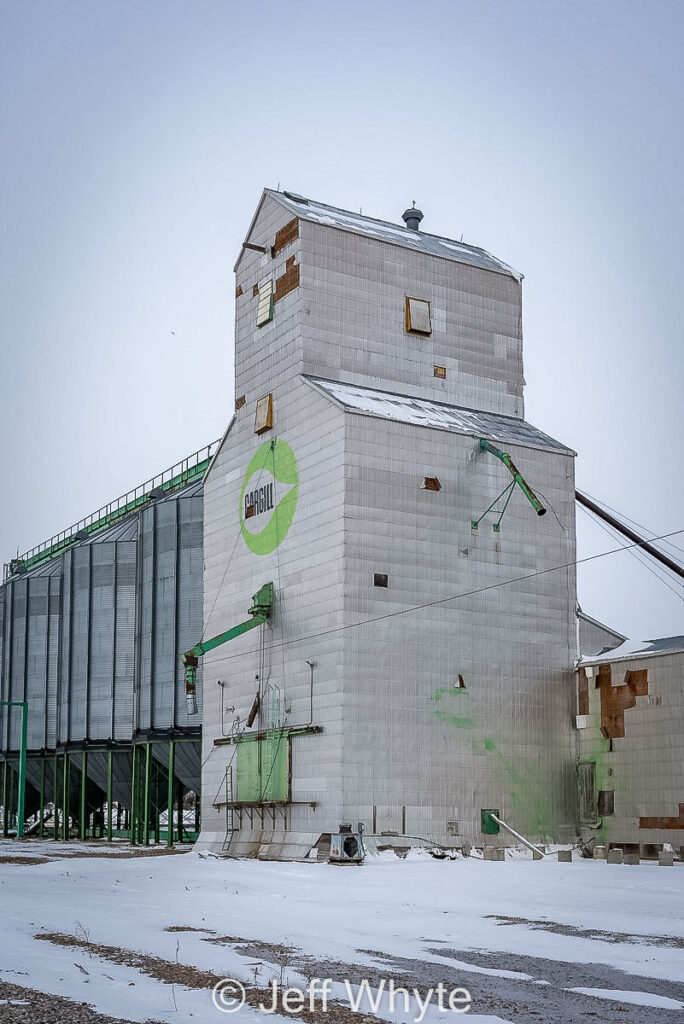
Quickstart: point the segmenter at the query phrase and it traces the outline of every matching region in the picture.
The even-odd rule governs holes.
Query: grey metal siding
[[[198,641],[202,626],[203,507],[202,484],[195,483],[146,506],[125,523],[79,543],[37,570],[0,586],[0,700],[29,700],[28,750],[52,750],[66,743],[131,741],[138,730],[197,727],[202,717],[187,717],[180,653]],[[21,711],[0,706],[0,750],[17,750],[20,742]],[[135,712],[136,685],[139,708]]]
[[[113,660],[114,691],[112,697],[113,739],[126,740],[133,734],[133,706],[135,650],[136,578],[136,541],[118,541],[116,545],[115,608],[115,630]]]

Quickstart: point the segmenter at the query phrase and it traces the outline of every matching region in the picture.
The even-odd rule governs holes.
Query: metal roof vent
[[[402,218],[409,229],[417,231],[419,230],[419,225],[424,216],[421,210],[415,207],[415,201],[414,199],[412,208],[406,209],[402,215]]]

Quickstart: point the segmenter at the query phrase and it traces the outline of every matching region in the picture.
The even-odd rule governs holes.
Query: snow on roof
[[[580,659],[580,664],[595,664],[612,662],[629,658],[640,658],[667,653],[684,652],[684,636],[674,636],[645,641],[641,640],[627,640],[618,647],[599,655],[587,655]]]
[[[295,193],[267,190],[265,191],[302,219],[370,236],[458,262],[508,275],[519,281],[523,279],[521,274],[483,249],[474,246],[344,210],[310,200]]]
[[[571,450],[525,421],[515,417],[464,408],[452,405],[314,377],[305,377],[310,383],[353,412],[434,428],[528,446],[567,452]]]

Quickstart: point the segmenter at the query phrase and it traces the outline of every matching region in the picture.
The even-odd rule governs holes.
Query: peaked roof
[[[289,191],[280,192],[266,188],[263,195],[268,195],[301,219],[372,237],[417,251],[428,253],[460,263],[504,274],[518,281],[522,280],[521,274],[483,249],[453,240],[349,211],[318,202]]]

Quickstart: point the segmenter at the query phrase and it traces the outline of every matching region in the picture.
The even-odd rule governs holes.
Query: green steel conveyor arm
[[[500,460],[509,471],[513,479],[511,483],[494,502],[494,504],[510,489],[512,490],[517,484],[538,515],[542,516],[546,514],[546,508],[542,505],[517,468],[510,455],[498,449],[485,439],[481,438],[479,442],[480,449],[488,452]],[[502,512],[498,522],[493,528],[497,530],[504,512]],[[480,520],[473,521],[473,529],[477,529]],[[510,492],[503,510],[505,512],[510,496]]]
[[[199,657],[219,646],[263,624],[269,619],[274,601],[274,585],[270,582],[263,586],[253,597],[253,603],[249,610],[251,618],[212,638],[198,643],[180,656],[185,669],[185,683],[188,714],[197,714],[196,693],[196,677]]]

